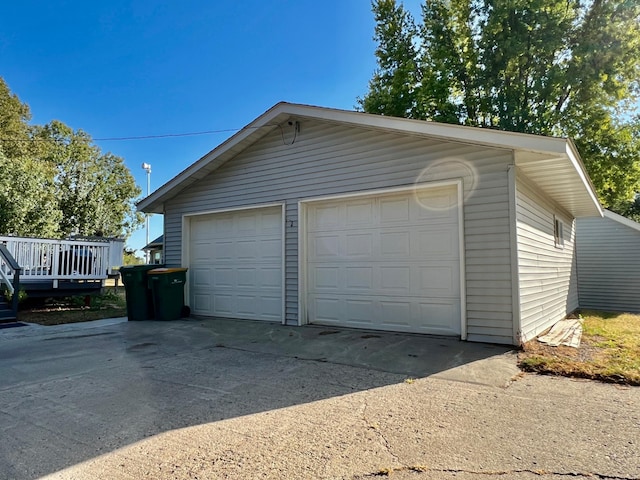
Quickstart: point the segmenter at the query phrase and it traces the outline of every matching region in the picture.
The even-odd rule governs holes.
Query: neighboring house
[[[467,340],[514,344],[529,340],[579,306],[574,249],[574,217],[602,215],[600,205],[573,143],[567,140],[285,103],[279,103],[139,203],[142,212],[164,214],[164,255],[166,265],[188,267],[187,300],[194,315],[277,321],[292,325],[313,324],[458,336]]]
[[[640,224],[605,209],[604,218],[582,218],[577,221],[577,236],[578,281],[580,302],[581,308],[586,308],[610,311],[640,312]]]
[[[144,247],[142,249],[143,251],[148,252],[149,264],[163,264],[163,246],[164,242],[163,239],[164,235],[161,235],[155,239]]]

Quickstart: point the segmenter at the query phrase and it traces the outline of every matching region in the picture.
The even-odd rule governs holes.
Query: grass
[[[120,287],[117,292],[113,289],[106,289],[101,295],[92,295],[90,305],[86,306],[84,296],[49,299],[34,305],[33,302],[28,302],[26,307],[18,312],[18,321],[50,326],[55,325],[82,322],[110,318],[127,316],[124,288]]]
[[[578,349],[564,346],[552,347],[533,340],[525,344],[519,356],[520,367],[525,371],[592,379],[631,385],[640,385],[640,315],[624,313],[608,313],[589,311],[584,311],[581,316],[584,320],[582,342]]]

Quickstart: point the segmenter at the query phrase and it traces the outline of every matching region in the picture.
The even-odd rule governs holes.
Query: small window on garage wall
[[[556,248],[564,248],[564,225],[562,221],[558,217],[554,216],[554,240]]]

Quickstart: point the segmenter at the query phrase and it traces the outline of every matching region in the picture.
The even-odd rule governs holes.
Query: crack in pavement
[[[421,465],[413,465],[411,466],[405,465],[401,467],[382,468],[377,472],[367,473],[361,477],[354,477],[354,478],[379,477],[389,477],[393,472],[411,471],[417,473],[431,472],[446,473],[465,473],[473,475],[486,476],[492,475],[495,476],[500,476],[524,473],[529,473],[541,477],[549,475],[572,477],[590,478],[594,478],[602,480],[640,480],[640,477],[633,477],[609,475],[591,472],[558,472],[545,470],[519,469],[486,471],[448,468],[444,469],[440,468],[431,468]]]
[[[368,403],[365,398],[361,412],[361,416],[367,427],[375,432],[380,438],[388,454],[394,458],[398,463],[402,465],[401,470],[411,468],[401,461],[398,455],[393,452],[392,448],[390,443],[384,434],[380,429],[380,427],[377,423],[373,423],[367,418],[366,413],[368,407]]]

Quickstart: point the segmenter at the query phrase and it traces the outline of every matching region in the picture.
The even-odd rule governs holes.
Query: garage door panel
[[[211,268],[201,268],[193,268],[190,272],[190,284],[195,287],[202,287],[200,286],[209,287],[211,284]]]
[[[366,232],[362,233],[349,233],[345,234],[346,250],[346,255],[351,258],[356,257],[368,257],[372,255],[374,250],[374,233],[370,232]]]
[[[336,235],[317,235],[312,241],[310,251],[312,258],[321,258],[332,257],[336,258],[338,256],[341,249],[342,239],[340,235],[334,234]]]
[[[383,259],[386,257],[396,257],[405,258],[410,256],[410,239],[411,235],[409,231],[394,231],[386,232],[379,233],[379,249],[377,249],[378,256]]]
[[[258,286],[262,289],[267,289],[280,291],[282,283],[282,271],[281,267],[259,267],[258,270],[258,275],[259,281]]]
[[[374,269],[372,266],[351,266],[344,269],[345,275],[345,279],[344,288],[348,290],[360,289],[364,289],[369,292],[375,288]],[[336,272],[339,270],[336,266]]]
[[[273,237],[260,240],[259,244],[260,258],[263,261],[270,261],[274,260],[280,262],[282,254],[282,242],[280,237]]]
[[[192,310],[194,314],[199,314],[208,312],[211,308],[211,303],[212,299],[210,294],[207,293],[203,294],[194,294],[194,300],[192,304]]]
[[[214,275],[214,280],[213,284],[214,288],[227,287],[231,287],[235,286],[236,282],[235,277],[236,277],[236,273],[235,269],[228,267],[218,267],[213,269]]]
[[[352,262],[347,267],[337,262],[330,264],[324,264],[311,268],[312,275],[308,279],[308,285],[309,291],[328,293],[371,294],[383,296],[391,293],[417,297],[426,296],[441,296],[445,298],[459,298],[459,284],[457,271],[447,262],[440,262],[434,265],[422,266],[406,261],[387,265],[383,263],[361,262]]]
[[[388,292],[393,294],[398,293],[404,295],[410,294],[412,282],[411,283],[412,269],[410,266],[379,266],[380,286],[381,291]]]
[[[347,225],[370,225],[373,223],[374,213],[372,201],[367,200],[365,201],[353,201],[345,205],[345,220]]]
[[[380,225],[390,224],[407,223],[411,218],[409,198],[405,197],[403,198],[380,199],[380,205],[379,209],[380,215]]]
[[[428,296],[455,297],[459,296],[459,284],[457,280],[457,272],[454,272],[450,266],[437,267],[432,266],[428,267],[419,267],[419,280],[420,290],[424,291]]]
[[[456,300],[443,301],[437,298],[423,298],[418,301],[414,298],[361,296],[357,299],[347,296],[333,296],[310,295],[309,313],[320,324],[407,332],[451,334],[459,322],[459,305]]]
[[[208,215],[191,220],[191,239],[190,246],[192,254],[190,290],[192,309],[195,314],[203,315],[266,320],[282,320],[282,222],[281,207],[270,207]]]
[[[391,330],[456,334],[460,332],[460,271],[457,197],[457,188],[453,186],[422,190],[417,195],[412,192],[312,203],[307,208],[307,280],[308,315],[310,322]]]

